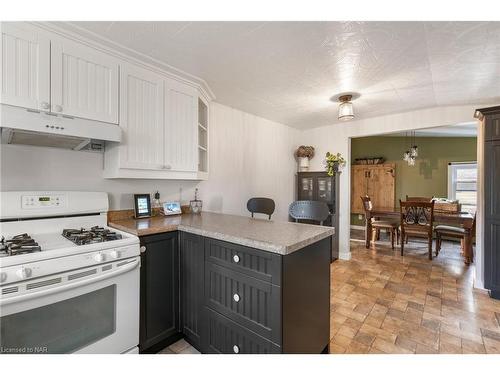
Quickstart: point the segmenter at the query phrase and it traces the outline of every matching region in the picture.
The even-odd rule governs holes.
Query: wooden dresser
[[[353,165],[351,172],[351,213],[356,214],[364,214],[363,206],[360,197],[367,195],[370,197],[375,207],[379,207],[394,208],[395,202],[395,164],[378,164],[376,165]]]

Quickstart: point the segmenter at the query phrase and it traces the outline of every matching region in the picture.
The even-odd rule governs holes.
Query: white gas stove
[[[0,325],[2,329],[0,340],[0,353],[32,353],[37,352],[60,353],[123,353],[137,347],[139,331],[139,240],[136,236],[107,227],[108,198],[106,193],[96,192],[1,192],[0,216]]]

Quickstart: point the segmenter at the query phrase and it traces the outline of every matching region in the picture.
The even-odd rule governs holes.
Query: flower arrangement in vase
[[[340,153],[335,154],[328,152],[327,151],[326,156],[326,157],[324,162],[327,173],[330,176],[334,176],[337,171],[338,173],[338,171],[340,167],[344,167],[346,163],[346,161],[342,156]]]
[[[298,168],[299,172],[304,172],[309,170],[309,161],[314,157],[314,153],[315,153],[314,147],[301,145],[295,152],[295,155],[298,161]]]

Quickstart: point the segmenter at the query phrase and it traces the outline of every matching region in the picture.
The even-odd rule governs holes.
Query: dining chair
[[[401,241],[401,257],[404,253],[404,247],[405,241],[409,236],[414,237],[423,237],[428,239],[428,255],[430,260],[432,260],[433,223],[434,221],[434,201],[428,202],[406,201],[400,201],[400,219]]]
[[[270,221],[271,217],[275,210],[275,201],[269,198],[259,197],[255,197],[248,200],[247,204],[247,208],[251,213],[252,218],[254,217],[254,213],[259,213],[268,215]]]
[[[426,202],[431,202],[434,197],[413,197],[406,195],[406,201]]]
[[[364,197],[360,197],[362,201],[365,214],[365,220],[371,220],[372,233],[366,234],[371,236],[371,241],[378,240],[380,239],[380,230],[385,230],[390,232],[391,243],[391,247],[394,251],[394,242],[399,243],[399,223],[394,221],[384,220],[377,220],[371,216],[371,212],[373,207],[370,197],[368,195]]]
[[[322,225],[325,220],[330,216],[330,211],[328,206],[326,202],[318,201],[302,200],[300,201],[296,201],[291,203],[289,207],[289,214],[297,223],[299,219],[300,220],[310,220],[317,221]]]
[[[436,255],[437,257],[441,249],[442,241],[442,236],[457,238],[461,239],[461,250],[462,256],[465,252],[465,237],[467,233],[466,229],[462,227],[458,227],[445,225],[437,225],[434,229],[436,236]],[[471,231],[472,231],[471,236],[472,240],[475,236],[476,220],[476,213],[474,216]]]

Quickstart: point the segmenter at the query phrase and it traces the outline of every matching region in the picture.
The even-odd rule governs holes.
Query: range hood
[[[2,104],[0,115],[1,139],[2,143],[62,148],[66,149],[99,151],[103,150],[104,141],[121,142],[121,130],[118,125],[97,121],[89,120],[51,113],[6,105]]]

